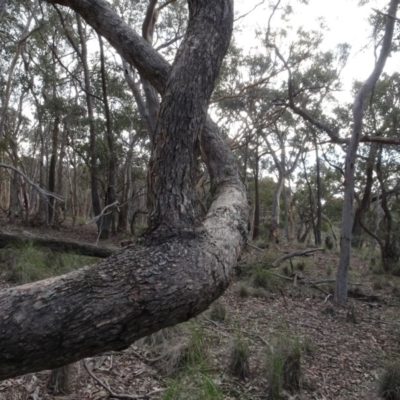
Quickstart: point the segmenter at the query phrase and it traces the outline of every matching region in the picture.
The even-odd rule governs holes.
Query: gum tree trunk
[[[112,43],[122,43],[117,49],[129,61],[135,60],[149,80],[163,95],[159,122],[156,132],[156,144],[150,172],[151,192],[159,197],[154,200],[153,233],[131,246],[95,265],[55,278],[1,291],[0,298],[0,379],[44,369],[53,369],[108,350],[126,348],[137,339],[163,328],[186,320],[205,310],[228,286],[233,268],[241,251],[247,236],[248,206],[245,189],[239,176],[234,159],[225,142],[219,137],[211,120],[206,117],[207,106],[217,74],[230,39],[233,19],[232,0],[189,0],[189,27],[172,69],[144,40],[123,24],[103,0],[56,1],[74,9],[95,27],[103,26],[102,33]],[[192,155],[204,123],[201,139],[201,152],[212,179],[213,201],[203,223],[198,227],[194,213],[191,172],[195,162]]]
[[[354,193],[354,172],[358,147],[362,132],[364,112],[364,102],[367,97],[372,91],[383,70],[391,49],[394,27],[399,0],[390,0],[388,15],[386,19],[385,31],[379,56],[374,69],[357,94],[353,104],[353,131],[347,151],[345,162],[345,168],[344,195],[342,215],[342,223],[340,243],[340,257],[336,280],[335,297],[336,304],[345,305],[347,298],[347,278],[351,254],[351,242],[352,220]]]

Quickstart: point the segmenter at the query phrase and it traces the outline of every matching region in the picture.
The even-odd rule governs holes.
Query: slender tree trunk
[[[48,179],[48,188],[50,192],[55,193],[56,181],[56,174],[57,156],[58,150],[59,130],[60,118],[61,117],[57,116],[54,121],[54,125],[52,133],[52,150],[50,160]],[[47,212],[47,223],[51,224],[53,220],[55,204],[55,199],[51,196],[48,197]]]
[[[100,200],[98,188],[97,163],[97,153],[96,134],[94,122],[93,101],[91,94],[91,87],[89,70],[87,58],[87,51],[86,40],[80,16],[76,15],[78,30],[81,46],[81,59],[83,67],[86,96],[86,100],[89,120],[90,140],[90,175],[91,193],[93,212],[95,216],[99,216],[102,210]],[[99,231],[101,234],[103,223],[103,218],[99,218],[96,222]]]
[[[362,222],[366,213],[370,207],[373,182],[373,174],[376,157],[377,153],[378,146],[375,142],[370,144],[370,149],[366,166],[366,181],[363,195],[362,199],[355,212],[352,230],[352,244],[354,247],[358,247],[360,239],[362,232]]]
[[[355,98],[353,105],[353,131],[347,151],[345,162],[345,170],[344,195],[342,217],[342,224],[340,244],[341,251],[339,265],[336,279],[335,300],[339,305],[345,305],[347,298],[347,278],[350,261],[351,251],[351,241],[352,217],[354,194],[354,174],[357,152],[360,139],[362,133],[364,112],[364,101],[373,89],[382,72],[391,50],[394,27],[399,0],[391,0],[388,13],[389,17],[386,17],[385,31],[379,56],[372,73],[360,89]]]
[[[68,131],[67,123],[65,121],[61,135],[60,152],[58,161],[57,180],[55,192],[61,196],[63,192],[63,181],[64,183],[63,174],[63,170],[64,170],[63,166],[65,155],[65,147]],[[60,212],[57,212],[55,216],[55,221],[58,225],[61,221],[61,217]],[[59,209],[65,212],[66,202],[60,205]],[[66,192],[68,193],[68,189]]]
[[[117,165],[114,141],[115,141],[112,126],[111,114],[108,101],[106,77],[103,40],[99,34],[100,55],[102,88],[104,108],[106,120],[106,136],[108,148],[108,181],[105,206],[108,206],[116,202],[116,173]],[[113,215],[115,208],[111,208],[107,210],[107,215],[104,216],[100,237],[102,239],[108,239]]]
[[[118,230],[123,232],[127,231],[131,214],[133,200],[132,199],[133,192],[132,185],[132,168],[133,152],[133,148],[136,142],[136,138],[131,131],[129,139],[129,146],[126,158],[123,177],[124,177],[122,203],[120,207],[119,219],[118,226]]]
[[[255,194],[254,212],[253,225],[253,234],[252,236],[253,240],[257,238],[259,234],[260,218],[260,209],[259,188],[259,169],[258,148],[258,144],[256,149],[255,164],[254,176]]]
[[[321,191],[321,186],[320,165],[320,161],[318,151],[318,146],[315,135],[314,137],[314,141],[316,158],[316,172],[317,200],[317,212],[316,216],[315,237],[315,244],[317,245],[321,245],[322,241],[321,232],[322,218],[322,214]]]

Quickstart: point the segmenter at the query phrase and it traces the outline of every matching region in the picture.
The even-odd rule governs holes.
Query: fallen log
[[[60,252],[74,253],[80,255],[102,258],[106,258],[114,254],[119,249],[113,248],[100,247],[93,245],[80,243],[72,241],[65,241],[56,239],[52,239],[34,236],[15,235],[6,233],[0,233],[0,249],[12,246],[20,246],[26,244],[31,243],[35,246],[42,247],[53,251]]]

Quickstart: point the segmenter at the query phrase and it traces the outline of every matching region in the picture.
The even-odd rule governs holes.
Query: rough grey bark
[[[347,277],[351,254],[351,240],[352,218],[354,195],[354,174],[357,151],[362,133],[364,112],[364,103],[367,97],[372,91],[383,70],[391,49],[395,21],[399,0],[391,0],[385,26],[385,31],[379,56],[371,75],[366,80],[354,99],[353,106],[353,127],[352,134],[346,155],[345,164],[345,171],[344,194],[342,217],[342,223],[340,243],[340,258],[336,281],[335,296],[335,301],[340,305],[345,305],[347,298]]]
[[[149,136],[152,145],[154,145],[155,135],[156,126],[159,114],[160,106],[160,101],[156,90],[153,86],[149,80],[142,76],[142,80],[141,78],[143,89],[145,94],[147,114],[149,116],[149,120],[151,128],[151,132]],[[142,25],[142,37],[151,45],[153,45],[154,30],[158,17],[158,12],[155,7],[156,7],[158,0],[150,0],[148,7],[146,11],[146,15]]]
[[[157,221],[172,227],[176,234],[153,234],[94,266],[86,267],[67,275],[6,290],[0,292],[0,379],[46,368],[55,368],[106,350],[125,348],[137,339],[163,328],[191,318],[201,312],[226,289],[234,266],[245,242],[247,233],[248,207],[245,190],[239,176],[234,159],[225,142],[216,134],[214,125],[208,120],[203,130],[201,148],[213,182],[213,201],[201,227],[196,229],[187,222],[192,220],[191,208],[184,204],[178,213],[185,222],[159,214]],[[165,91],[156,138],[156,158],[153,162],[153,172],[159,173],[158,163],[163,161],[170,174],[175,174],[175,160],[180,154],[171,152],[173,148],[181,149],[183,144],[194,144],[206,116],[207,103],[231,32],[233,13],[232,0],[189,0],[190,18],[189,29],[168,80],[146,72]],[[192,161],[188,149],[182,149],[187,153],[178,169],[189,169]],[[171,193],[160,193],[166,198],[159,203],[162,210],[169,208]],[[90,15],[95,15],[103,21],[110,17],[110,13],[98,14],[90,9]],[[152,181],[156,193],[162,186],[154,173]],[[76,0],[80,10],[85,14],[87,1]],[[195,69],[189,60],[198,56],[198,63]],[[179,184],[185,185],[187,176],[183,175]],[[104,1],[88,2],[104,5]],[[133,55],[138,50],[131,47]],[[171,103],[172,98],[179,104]],[[159,180],[169,178],[164,175]]]
[[[194,187],[196,168],[195,150],[206,116],[206,111],[216,77],[229,44],[232,27],[228,25],[229,12],[233,10],[231,2],[220,2],[213,6],[205,1],[189,1],[189,21],[185,39],[179,49],[172,69],[166,83],[155,136],[155,148],[150,162],[149,181],[149,199],[151,212],[149,219],[151,228],[190,230],[198,224],[195,208],[195,191]],[[205,29],[215,29],[215,35],[209,34]],[[185,80],[179,78],[186,75],[192,78]],[[166,158],[170,164],[165,168]],[[212,27],[207,24],[212,21]]]

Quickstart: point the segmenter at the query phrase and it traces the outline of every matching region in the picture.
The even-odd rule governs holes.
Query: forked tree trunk
[[[0,291],[0,379],[42,369],[55,368],[107,350],[125,348],[137,339],[163,328],[186,320],[205,310],[227,288],[233,269],[247,236],[248,206],[244,187],[238,173],[234,158],[225,142],[218,135],[212,122],[207,120],[201,136],[202,156],[208,167],[213,186],[213,201],[201,227],[195,228],[191,172],[194,165],[193,150],[205,120],[208,101],[231,34],[233,18],[232,0],[189,0],[189,24],[187,33],[168,78],[162,73],[171,69],[164,60],[115,15],[106,2],[99,0],[59,0],[58,4],[69,5],[79,12],[113,43],[120,43],[126,59],[135,60],[155,86],[164,93],[156,137],[156,144],[150,178],[152,193],[157,195],[152,220],[157,231],[143,240],[98,264],[56,278]],[[143,54],[149,55],[150,59],[143,64]]]

